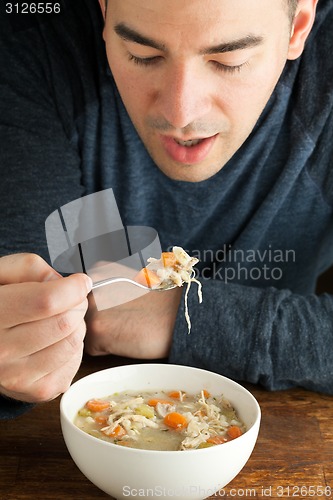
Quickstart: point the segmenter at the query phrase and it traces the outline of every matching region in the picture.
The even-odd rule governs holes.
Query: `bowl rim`
[[[61,426],[63,429],[63,419],[67,422],[73,431],[83,436],[94,443],[98,442],[99,445],[109,447],[120,450],[124,453],[157,454],[167,455],[176,453],[186,455],[191,454],[208,453],[222,446],[218,445],[212,447],[189,450],[176,450],[163,450],[141,449],[129,447],[123,447],[111,442],[106,441],[90,435],[75,425],[71,418],[67,414],[64,408],[66,401],[77,386],[85,383],[88,379],[92,379],[98,376],[102,376],[104,373],[127,367],[150,367],[155,368],[163,366],[173,368],[173,367],[189,369],[198,372],[211,374],[225,380],[233,386],[241,389],[249,398],[253,404],[256,411],[256,416],[251,426],[240,436],[236,439],[223,443],[223,447],[232,447],[243,440],[248,438],[250,431],[255,432],[257,427],[259,429],[261,418],[261,411],[259,403],[249,390],[244,387],[239,383],[221,374],[200,368],[184,365],[164,363],[132,363],[134,364],[121,365],[104,369],[89,374],[75,381],[66,391],[62,396],[60,402],[60,408]]]

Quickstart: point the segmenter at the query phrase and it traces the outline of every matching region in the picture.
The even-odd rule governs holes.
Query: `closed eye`
[[[228,65],[220,63],[216,61],[212,60],[213,61],[210,61],[218,71],[224,72],[227,73],[236,73],[241,71],[244,67],[248,65],[248,62],[243,63],[239,65]]]
[[[156,64],[162,60],[162,57],[160,56],[147,57],[143,58],[135,56],[131,54],[129,54],[129,60],[134,62],[135,64],[143,66],[152,66]]]
[[[147,67],[156,65],[164,58],[161,56],[141,57],[135,56],[129,53],[128,56],[130,61],[134,62],[137,65]],[[226,73],[234,73],[239,72],[249,63],[247,62],[243,63],[239,65],[229,65],[223,64],[217,61],[211,60],[210,62],[218,71]]]

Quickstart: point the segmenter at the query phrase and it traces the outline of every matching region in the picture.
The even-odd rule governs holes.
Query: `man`
[[[2,257],[0,264],[1,289],[0,392],[11,399],[32,402],[50,399],[66,389],[80,363],[84,333],[87,324],[86,350],[97,355],[108,353],[150,359],[168,357],[171,362],[190,364],[214,370],[236,379],[259,383],[272,390],[297,385],[332,393],[333,381],[333,298],[327,295],[318,297],[313,294],[318,275],[332,264],[333,225],[332,124],[332,0],[320,0],[315,24],[317,0],[234,0],[118,0],[100,1],[100,11],[95,0],[72,0],[59,3],[61,12],[50,17],[2,15],[0,131],[3,178],[1,200]],[[198,307],[195,294],[188,297],[193,330],[187,335],[181,289],[147,295],[116,308],[98,312],[91,298],[87,314],[86,296],[92,286],[80,273],[63,279],[49,267],[43,227],[46,216],[72,199],[112,187],[124,225],[146,225],[157,229],[164,250],[177,243],[199,259],[198,274],[203,284],[203,303]],[[4,398],[9,414],[14,412],[11,402]]]

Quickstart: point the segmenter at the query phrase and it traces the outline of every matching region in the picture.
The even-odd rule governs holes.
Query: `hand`
[[[79,367],[82,358],[83,344],[86,329],[84,319],[88,304],[86,297],[91,288],[91,280],[82,273],[63,278],[50,267],[43,259],[33,254],[18,254],[0,258],[0,349],[0,393],[11,398],[29,402],[38,402],[52,399],[67,389]]]
[[[89,297],[89,309],[86,317],[87,331],[85,343],[86,351],[92,355],[113,354],[121,356],[145,359],[155,359],[167,357],[170,350],[175,322],[183,288],[177,288],[166,291],[151,291],[138,298],[109,309],[98,311],[95,306],[93,297]],[[104,293],[116,293],[116,284],[104,289]]]

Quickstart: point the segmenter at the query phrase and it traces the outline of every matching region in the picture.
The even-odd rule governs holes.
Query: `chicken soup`
[[[118,445],[142,449],[161,450],[185,450],[203,448],[225,443],[242,435],[246,430],[230,403],[222,396],[212,396],[204,389],[198,394],[192,395],[180,390],[168,392],[143,392],[139,393],[129,392],[117,393],[105,398],[89,400],[84,407],[79,410],[74,423],[82,430],[95,437]]]

